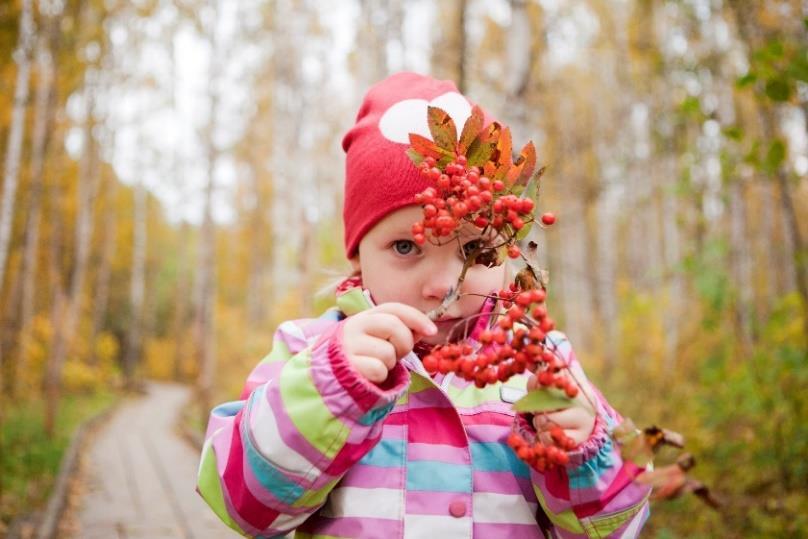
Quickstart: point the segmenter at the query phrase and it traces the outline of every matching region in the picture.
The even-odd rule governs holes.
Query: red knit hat
[[[392,211],[414,203],[414,196],[430,185],[405,153],[409,145],[409,133],[416,133],[431,139],[427,123],[427,105],[437,106],[449,113],[453,119],[459,133],[471,113],[472,103],[458,92],[456,85],[450,81],[442,81],[414,73],[404,72],[392,75],[372,86],[366,94],[358,113],[355,124],[344,136],[342,143],[346,156],[345,191],[343,211],[346,257],[355,256],[361,239],[376,223]],[[494,120],[485,114],[485,125]]]

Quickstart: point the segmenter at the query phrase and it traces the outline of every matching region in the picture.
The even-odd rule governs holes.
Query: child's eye
[[[464,259],[468,257],[477,250],[481,248],[484,245],[481,239],[476,239],[466,242],[463,246],[463,257]]]
[[[410,255],[418,249],[417,245],[411,240],[397,240],[393,242],[392,247],[396,254],[403,255],[403,256]]]

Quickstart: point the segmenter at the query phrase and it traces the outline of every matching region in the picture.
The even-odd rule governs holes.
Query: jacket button
[[[449,513],[453,516],[457,518],[463,517],[466,513],[466,504],[461,500],[456,500],[451,502],[449,506]]]

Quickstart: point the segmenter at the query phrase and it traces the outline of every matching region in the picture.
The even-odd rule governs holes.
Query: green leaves
[[[769,80],[766,82],[765,91],[766,95],[775,102],[785,102],[790,98],[791,92],[791,87],[787,80],[783,78],[775,78]]]
[[[518,412],[525,412],[529,413],[546,412],[569,408],[573,404],[573,399],[567,397],[564,392],[554,388],[540,388],[528,392],[525,396],[520,399],[513,404],[514,410]]]
[[[766,155],[764,164],[767,171],[773,173],[777,171],[785,159],[786,155],[786,148],[784,142],[779,139],[775,139],[770,145]]]

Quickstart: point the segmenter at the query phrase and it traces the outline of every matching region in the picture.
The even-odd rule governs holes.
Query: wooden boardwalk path
[[[162,538],[205,539],[231,538],[240,536],[222,524],[194,490],[199,456],[177,433],[175,427],[181,410],[190,397],[190,391],[183,386],[150,382],[147,395],[124,403],[96,436],[84,459],[84,492],[78,505],[76,538],[87,539],[153,539]]]

